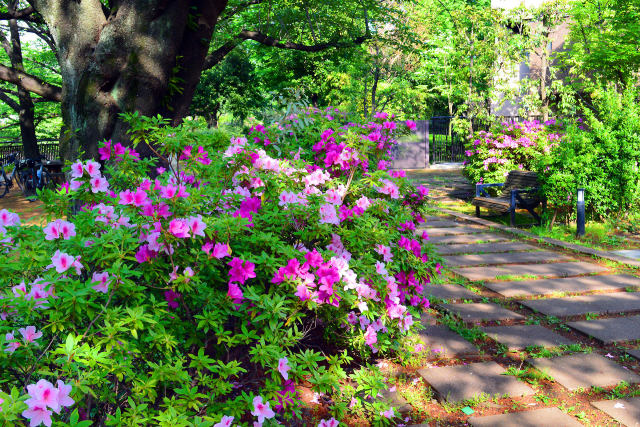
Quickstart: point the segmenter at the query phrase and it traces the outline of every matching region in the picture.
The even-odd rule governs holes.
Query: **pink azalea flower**
[[[247,279],[256,277],[254,270],[255,264],[248,261],[244,261],[240,258],[234,257],[228,264],[231,268],[228,273],[230,277],[230,282],[238,282],[244,284]]]
[[[31,406],[22,412],[22,416],[28,419],[30,423],[29,424],[30,427],[34,427],[43,424],[48,427],[52,425],[51,416],[53,411],[47,410],[45,406]]]
[[[385,418],[390,419],[394,417],[395,415],[394,410],[395,409],[391,408],[389,410],[381,412],[380,415],[384,416]]]
[[[335,206],[331,204],[327,203],[320,206],[320,217],[319,224],[332,224],[339,225],[340,222],[336,212]]]
[[[14,351],[21,346],[20,342],[16,341],[14,341],[15,337],[13,332],[5,334],[5,339],[7,342],[7,349],[6,347],[4,351],[10,353],[16,352]]]
[[[19,216],[15,213],[10,212],[6,209],[2,209],[1,211],[0,209],[0,226],[4,226],[6,227],[11,226],[15,226],[20,225],[20,220]]]
[[[137,207],[143,206],[148,204],[149,200],[147,194],[143,189],[140,188],[139,187],[133,195],[132,200],[132,204]]]
[[[109,186],[107,179],[101,176],[95,176],[90,179],[91,189],[92,193],[105,192],[108,190]]]
[[[212,256],[218,259],[221,259],[227,256],[230,256],[229,249],[229,245],[227,244],[220,243],[216,243],[213,249],[213,251]]]
[[[416,125],[415,121],[409,120],[408,119],[405,123],[408,129],[412,131],[415,129],[416,129],[417,125]]]
[[[26,385],[29,396],[31,397],[24,402],[30,407],[38,406],[39,407],[50,407],[54,412],[59,413],[60,409],[59,394],[59,390],[52,385],[49,381],[42,379],[35,384]]]
[[[236,283],[229,283],[228,288],[228,292],[227,294],[234,304],[238,305],[242,303],[243,299],[244,299],[242,290],[240,288]]]
[[[188,224],[186,220],[182,219],[175,219],[170,222],[169,227],[169,232],[175,236],[179,238],[187,238],[191,235],[189,233],[190,229]]]
[[[36,330],[35,326],[28,326],[25,328],[20,328],[18,331],[22,336],[25,343],[30,343],[34,342],[34,340],[39,338],[42,337],[42,332],[36,332]]]
[[[82,163],[83,162],[77,161],[71,165],[71,177],[74,178],[80,178],[83,176],[84,170]]]
[[[166,186],[162,186],[160,189],[160,197],[167,199],[171,199],[176,196],[177,192],[177,187],[172,185],[168,185]]]
[[[45,240],[54,240],[58,238],[62,235],[63,239],[67,240],[76,235],[75,228],[75,224],[62,220],[55,220],[47,225],[43,230],[45,234]]]
[[[105,141],[103,146],[98,148],[98,152],[100,156],[100,160],[109,160],[111,153],[111,140],[107,141]]]
[[[198,216],[193,216],[188,219],[188,223],[192,233],[195,237],[196,235],[200,236],[205,237],[204,230],[205,230],[207,226],[206,225],[202,220],[202,216],[200,215],[196,215]]]
[[[369,325],[364,335],[365,341],[365,343],[371,347],[374,353],[378,351],[377,350],[373,345],[373,344],[377,343],[377,334],[374,328],[370,325]]]
[[[92,286],[92,289],[96,290],[97,292],[106,293],[108,292],[108,287],[111,281],[108,272],[103,272],[99,273],[94,271],[92,278],[92,283],[99,283],[96,285]]]
[[[389,246],[381,245],[383,244],[378,244],[377,246],[376,244],[375,252],[376,252],[384,257],[383,258],[384,262],[391,262],[393,257],[393,255]]]
[[[317,427],[338,427],[339,425],[339,421],[332,417],[333,418],[331,418],[327,420],[321,420]]]
[[[385,267],[385,264],[378,261],[376,261],[376,272],[379,274],[384,276],[388,274],[388,273]]]
[[[234,420],[234,417],[232,416],[226,416],[226,415],[222,417],[221,421],[213,425],[215,426],[212,427],[231,427]]]
[[[269,419],[274,417],[275,413],[271,410],[269,402],[263,403],[263,399],[262,396],[256,396],[253,400],[254,410],[250,413],[258,418],[258,423],[262,424],[265,419]]]
[[[96,162],[92,160],[88,160],[84,166],[84,170],[92,177],[94,177],[100,174],[100,167],[101,167],[100,163]]]
[[[68,254],[60,252],[58,249],[51,259],[52,263],[51,266],[56,268],[57,273],[63,273],[72,267],[75,267],[78,274],[80,274],[80,270],[82,266],[79,262],[79,257],[75,258]]]
[[[278,360],[278,370],[285,380],[288,380],[288,371],[292,368],[288,365],[288,361],[287,357],[284,357]]]
[[[72,385],[66,385],[62,380],[57,380],[58,398],[58,402],[61,407],[68,407],[72,406],[75,402],[69,395],[72,390]],[[55,412],[59,414],[59,411]]]

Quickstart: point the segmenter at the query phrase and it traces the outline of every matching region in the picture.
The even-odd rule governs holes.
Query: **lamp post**
[[[585,202],[584,198],[585,188],[577,188],[577,230],[576,234],[579,238],[585,234]]]

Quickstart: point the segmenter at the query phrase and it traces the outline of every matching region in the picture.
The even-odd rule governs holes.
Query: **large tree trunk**
[[[35,130],[34,115],[34,105],[32,101],[30,93],[20,85],[17,86],[19,105],[18,112],[21,137],[25,158],[36,159],[40,158]],[[22,52],[17,20],[9,19],[10,39],[10,48],[8,53],[13,68],[20,71],[24,71]],[[17,0],[13,0],[9,2],[9,12],[15,12],[17,4]]]
[[[65,158],[74,158],[81,149],[86,157],[97,157],[98,143],[106,138],[127,143],[126,126],[118,113],[136,111],[143,115],[161,115],[170,118],[175,125],[185,116],[203,67],[209,44],[218,16],[226,6],[227,0],[135,0],[123,1],[106,17],[99,0],[82,0],[76,1],[34,0],[33,4],[46,21],[56,43],[63,82],[61,110],[67,130],[61,142],[61,151]],[[149,148],[139,147],[142,155],[151,155]]]

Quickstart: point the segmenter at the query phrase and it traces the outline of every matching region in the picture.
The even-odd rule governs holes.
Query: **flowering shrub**
[[[301,415],[301,386],[329,396],[333,403],[320,425],[333,426],[350,411],[369,416],[378,423],[392,423],[397,413],[386,404],[373,399],[385,385],[380,376],[367,367],[347,374],[346,365],[375,353],[387,353],[399,349],[401,338],[418,326],[414,319],[429,302],[422,296],[423,284],[430,281],[437,267],[423,244],[426,234],[416,235],[427,190],[413,187],[400,171],[388,171],[388,154],[397,135],[413,123],[396,123],[381,113],[369,124],[350,123],[335,110],[314,110],[269,127],[254,126],[247,137],[235,137],[217,152],[198,144],[198,131],[189,122],[177,128],[164,127],[158,119],[129,116],[132,140],[150,142],[161,159],[141,159],[133,149],[108,141],[100,149],[100,161],[75,162],[70,168],[70,180],[60,191],[43,194],[52,215],[45,228],[21,226],[16,214],[0,211],[0,233],[4,253],[0,293],[0,420],[11,423],[90,425],[89,419],[98,425],[273,425]]]
[[[511,122],[506,122],[493,127],[490,132],[484,131],[477,132],[473,141],[467,145],[464,173],[472,183],[499,183],[503,182],[509,171],[518,169],[525,170],[533,170],[535,161],[541,156],[548,155],[553,147],[559,144],[561,138],[560,127],[553,119],[542,124],[536,120],[521,123]]]

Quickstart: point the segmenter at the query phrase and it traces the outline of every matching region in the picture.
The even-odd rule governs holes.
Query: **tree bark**
[[[25,158],[32,159],[40,159],[40,155],[35,130],[34,115],[35,117],[34,106],[29,92],[19,85],[17,85],[18,99],[18,111],[20,131]],[[23,60],[21,47],[20,36],[16,19],[9,19],[10,39],[10,48],[8,52],[12,66],[16,70],[24,72]],[[16,13],[17,0],[13,0],[9,2],[8,13]]]
[[[218,16],[226,6],[227,0],[136,0],[122,1],[106,15],[99,0],[65,1],[57,0],[34,0],[32,4],[45,20],[56,43],[63,82],[61,109],[66,128],[61,139],[61,151],[65,158],[75,158],[81,150],[86,158],[97,158],[98,143],[106,139],[128,143],[127,127],[118,113],[136,111],[143,115],[163,115],[177,124],[186,114],[203,66],[208,47]],[[143,156],[151,155],[150,147],[138,147]]]

